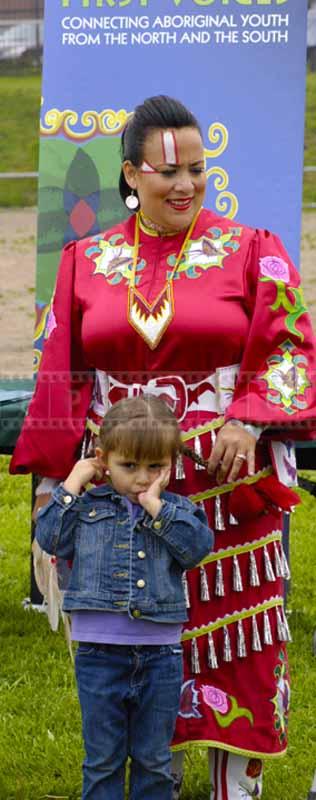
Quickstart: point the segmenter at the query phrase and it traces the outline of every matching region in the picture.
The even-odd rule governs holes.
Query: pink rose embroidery
[[[57,324],[54,312],[52,308],[51,308],[48,315],[46,324],[45,337],[47,340],[53,331],[57,326]]]
[[[206,685],[202,685],[201,688],[204,702],[214,710],[218,711],[219,713],[224,714],[228,711],[228,705],[227,694],[221,690],[213,686]]]
[[[285,283],[288,283],[290,278],[288,264],[282,258],[275,256],[267,256],[259,259],[260,266],[260,270],[261,274],[265,276],[274,280],[279,280]]]

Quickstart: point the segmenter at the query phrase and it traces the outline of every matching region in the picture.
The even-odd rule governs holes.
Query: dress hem
[[[173,745],[171,747],[172,752],[177,752],[192,747],[197,747],[213,748],[227,751],[238,755],[242,755],[251,758],[259,758],[268,759],[285,756],[288,747],[281,751],[276,753],[268,753],[259,751],[240,748],[213,740],[190,740],[181,744]]]

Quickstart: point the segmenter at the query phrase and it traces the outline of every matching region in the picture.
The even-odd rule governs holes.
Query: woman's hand
[[[160,497],[161,492],[165,489],[169,482],[170,478],[171,469],[169,466],[161,469],[159,475],[145,492],[141,492],[138,496],[138,501],[153,518],[157,516],[161,510],[162,504]]]
[[[236,480],[243,463],[246,462],[248,467],[248,474],[253,476],[255,469],[255,456],[256,438],[242,427],[242,426],[227,422],[218,433],[216,442],[208,462],[208,471],[212,474],[216,473],[216,479],[219,484]]]
[[[104,465],[100,457],[96,456],[96,457],[78,460],[64,483],[64,489],[72,494],[77,495],[86,484],[93,479],[102,480],[105,469]]]

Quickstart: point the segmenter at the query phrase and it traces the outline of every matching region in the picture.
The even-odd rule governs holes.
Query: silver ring
[[[241,453],[237,453],[235,457],[236,459],[243,460],[247,460],[247,456],[245,454]]]

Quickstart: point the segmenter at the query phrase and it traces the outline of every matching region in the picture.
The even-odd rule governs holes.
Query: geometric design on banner
[[[68,225],[65,231],[64,241],[67,242],[72,239],[77,239],[85,236],[92,235],[98,232],[97,214],[100,202],[100,181],[98,172],[92,159],[83,149],[79,148],[76,153],[70,165],[65,177],[64,196],[64,208],[68,217]]]

